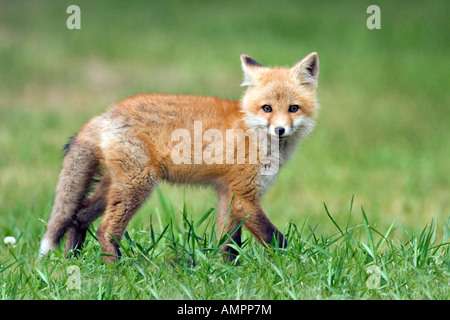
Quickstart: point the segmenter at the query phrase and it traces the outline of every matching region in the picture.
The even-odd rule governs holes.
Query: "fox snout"
[[[281,137],[285,132],[286,131],[284,127],[275,127],[275,129],[274,129],[276,134]]]
[[[268,129],[269,133],[270,134],[276,137],[284,137],[289,135],[291,130],[290,131],[289,126],[277,125],[270,125]]]
[[[293,133],[294,129],[289,125],[269,125],[268,130],[269,134],[273,136],[282,138],[285,137],[289,136]]]

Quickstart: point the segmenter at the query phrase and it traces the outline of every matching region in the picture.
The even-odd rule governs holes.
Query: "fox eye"
[[[262,108],[264,112],[268,113],[272,112],[272,110],[271,106],[267,105],[263,105]]]
[[[298,111],[299,107],[298,105],[291,105],[288,110],[290,112],[294,113]]]

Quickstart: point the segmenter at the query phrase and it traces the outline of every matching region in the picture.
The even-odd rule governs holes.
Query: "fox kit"
[[[224,229],[231,237],[222,249],[226,258],[233,259],[238,252],[226,244],[232,242],[241,245],[241,231],[239,227],[243,224],[261,244],[271,243],[285,248],[286,242],[283,236],[267,217],[261,205],[261,198],[275,179],[277,171],[263,173],[268,161],[282,167],[300,141],[312,131],[317,110],[316,93],[319,64],[317,53],[311,53],[291,68],[265,67],[247,55],[241,55],[244,78],[243,86],[248,87],[240,102],[202,96],[138,95],[118,102],[107,112],[90,120],[68,144],[57,186],[54,205],[41,243],[40,254],[44,255],[57,246],[66,233],[66,250],[81,249],[87,229],[94,220],[104,214],[97,231],[98,240],[102,248],[105,262],[113,263],[120,255],[118,243],[128,223],[161,179],[175,183],[206,184],[216,188],[218,196],[217,213],[217,225],[220,235]],[[252,158],[251,150],[256,141],[248,132],[258,130],[260,137],[267,138],[262,146],[257,146],[258,154]],[[228,138],[231,130],[247,133],[244,137],[232,136],[231,149],[229,141],[219,141],[224,137]],[[94,174],[102,176],[91,193]],[[277,152],[261,152],[267,145],[274,146]],[[244,152],[240,152],[238,144],[244,145]]]

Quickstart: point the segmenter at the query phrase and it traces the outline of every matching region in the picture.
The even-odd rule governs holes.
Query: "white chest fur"
[[[278,148],[268,148],[269,151],[263,161],[270,165],[262,165],[259,178],[259,186],[261,194],[264,194],[272,185],[276,180],[281,169],[285,164],[303,139],[310,134],[314,126],[314,121],[311,119],[304,119],[301,125],[299,125],[296,131],[291,135],[285,138],[279,139],[281,140],[276,139]],[[269,143],[274,143],[273,139]]]
[[[272,185],[276,180],[281,169],[284,165],[290,156],[293,152],[298,141],[295,137],[289,137],[280,140],[276,139],[277,147],[273,147],[269,149],[267,156],[263,157],[263,163],[260,170],[259,183],[259,187],[261,194],[264,194]],[[275,140],[272,140],[272,147]]]

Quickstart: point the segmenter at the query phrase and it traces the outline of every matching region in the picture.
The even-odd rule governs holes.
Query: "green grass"
[[[40,260],[29,257],[23,244],[15,248],[1,249],[9,258],[2,262],[0,269],[2,299],[221,299],[449,299],[450,245],[450,220],[445,223],[443,243],[436,240],[436,225],[434,220],[418,235],[403,243],[391,237],[392,227],[383,231],[373,228],[361,207],[360,225],[342,227],[329,215],[338,232],[330,235],[317,234],[316,227],[311,228],[305,223],[300,226],[291,223],[286,225],[285,232],[289,245],[285,250],[272,247],[263,248],[250,237],[245,238],[242,248],[236,247],[240,254],[237,260],[238,265],[223,262],[219,249],[227,237],[219,241],[214,231],[208,231],[215,223],[214,209],[208,210],[197,222],[183,212],[183,225],[171,223],[164,227],[156,223],[129,230],[120,244],[123,256],[119,262],[113,266],[102,263],[100,247],[93,237],[89,238],[79,258],[66,258],[59,251]],[[78,288],[71,285],[75,267],[79,271]]]
[[[82,14],[81,30],[70,31],[66,27],[68,1],[1,1],[0,26],[0,240],[7,236],[15,236],[18,244],[10,251],[0,243],[0,294],[3,299],[103,298],[108,299],[145,298],[239,298],[272,299],[313,298],[411,299],[416,298],[448,299],[450,178],[448,120],[450,116],[450,44],[448,18],[450,3],[442,1],[377,2],[381,9],[381,30],[367,30],[366,25],[368,1],[313,1],[249,1],[136,1],[130,2],[77,1]],[[96,240],[90,236],[81,260],[64,259],[62,249],[40,262],[34,261],[51,207],[62,158],[62,145],[90,118],[102,112],[113,102],[140,92],[186,93],[212,95],[237,100],[242,94],[239,54],[246,53],[266,65],[292,65],[311,51],[318,51],[321,65],[318,94],[321,110],[315,132],[297,151],[262,202],[273,223],[289,235],[290,245],[286,250],[262,249],[247,233],[239,268],[224,264],[216,250],[219,245],[214,229],[214,211],[201,221],[216,200],[213,190],[161,185],[132,221],[122,244],[128,253],[116,266],[103,265]],[[68,290],[66,284],[69,265],[79,265],[83,281],[81,290]],[[380,289],[369,289],[366,284],[370,277],[373,264],[381,270]],[[349,201],[353,198],[353,213],[349,215]],[[189,213],[185,221],[182,212]]]

